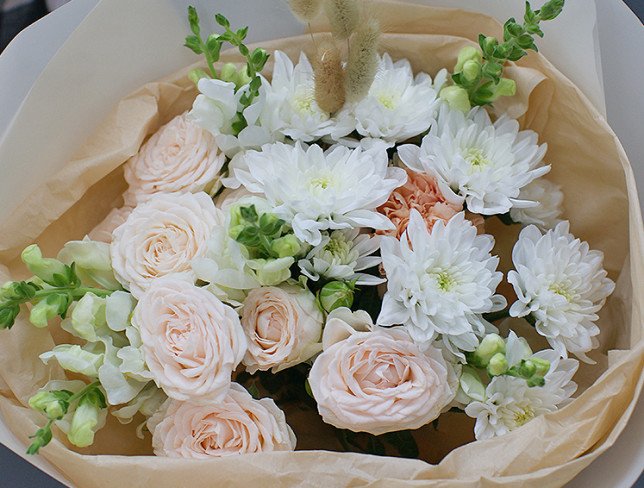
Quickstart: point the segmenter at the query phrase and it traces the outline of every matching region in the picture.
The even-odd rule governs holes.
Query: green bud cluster
[[[479,50],[471,46],[464,47],[459,54],[452,78],[454,85],[443,89],[440,96],[453,108],[466,111],[473,106],[491,104],[502,96],[513,96],[517,90],[514,80],[502,77],[504,64],[508,61],[516,61],[527,55],[528,50],[539,51],[534,41],[534,36],[543,37],[544,34],[540,27],[540,22],[554,19],[561,13],[565,0],[549,0],[539,11],[532,10],[530,3],[526,2],[524,21],[521,25],[512,17],[504,25],[503,43],[494,37],[481,34],[479,38]]]
[[[353,305],[355,289],[355,282],[333,281],[324,285],[317,293],[317,299],[321,309],[328,313],[338,308],[343,307],[349,308]]]
[[[105,397],[98,381],[90,384],[75,394],[66,390],[40,391],[30,398],[29,403],[30,407],[46,416],[48,420],[47,424],[30,437],[33,441],[27,450],[27,454],[37,454],[41,448],[47,445],[53,437],[51,427],[56,420],[60,420],[72,411],[70,428],[67,435],[70,442],[79,447],[87,447],[93,443],[94,435],[99,423],[101,410],[107,408]],[[75,406],[74,410],[70,410],[73,404]]]
[[[492,377],[503,375],[507,375],[525,379],[529,386],[543,386],[545,382],[544,378],[550,368],[550,362],[546,360],[532,356],[511,367],[510,366],[506,357],[506,341],[497,334],[488,334],[481,341],[475,351],[466,354],[467,364],[474,368],[485,369],[488,375]],[[526,342],[527,354],[531,354]]]
[[[236,135],[248,125],[243,115],[243,109],[249,106],[258,95],[261,84],[261,78],[257,75],[264,68],[269,56],[265,49],[257,48],[251,51],[244,42],[248,33],[248,27],[232,30],[228,19],[221,14],[215,14],[215,20],[218,25],[224,28],[224,32],[220,34],[213,33],[204,38],[202,37],[199,17],[195,8],[191,5],[188,9],[188,21],[192,34],[186,37],[184,45],[197,54],[203,54],[207,63],[209,74],[202,70],[193,70],[189,75],[191,80],[196,83],[202,78],[207,77],[217,78],[234,83],[238,90],[243,87],[247,87],[240,98],[240,104],[244,107],[238,113],[232,125],[233,130]],[[226,64],[218,75],[214,65],[219,60],[222,47],[225,42],[237,48],[246,59],[246,64],[243,70],[238,71],[235,65]]]
[[[234,206],[231,210],[231,223],[228,235],[247,248],[252,259],[276,259],[297,256],[302,250],[302,246],[299,240],[291,233],[285,221],[270,213],[259,214],[254,204],[246,206]]]
[[[41,328],[47,326],[49,321],[57,317],[65,318],[71,304],[82,297],[90,291],[98,296],[108,296],[112,291],[102,289],[83,287],[76,271],[75,264],[67,265],[56,259],[43,257],[40,248],[36,245],[31,245],[24,250],[21,257],[26,266],[35,276],[28,281],[7,282],[0,289],[0,329],[8,329],[12,327],[21,310],[21,305],[31,303],[30,322],[35,326]]]

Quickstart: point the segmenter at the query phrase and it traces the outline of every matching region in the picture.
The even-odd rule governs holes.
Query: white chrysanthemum
[[[394,63],[388,54],[384,54],[379,63],[378,71],[367,96],[357,103],[342,110],[337,116],[337,123],[332,135],[336,139],[347,135],[355,130],[362,136],[380,139],[391,143],[404,141],[427,131],[434,120],[438,104],[437,92],[433,86],[431,77],[423,72],[415,76],[408,60],[403,59]],[[444,79],[441,72],[437,77],[437,81]]]
[[[465,198],[468,210],[475,213],[486,215],[505,214],[513,207],[520,208],[537,205],[520,198],[520,189],[550,170],[550,166],[543,166],[542,161],[547,149],[546,144],[538,146],[538,134],[530,130],[520,131],[518,121],[502,117],[493,124],[484,108],[475,108],[467,115],[444,104],[440,108],[437,123],[433,124],[428,135],[424,138],[420,147],[413,145],[402,145],[398,151],[399,158],[411,169],[420,172],[435,172],[448,183],[454,192]]]
[[[321,231],[329,229],[345,229],[363,227],[378,229],[390,229],[393,225],[387,218],[377,212],[376,208],[385,202],[392,191],[406,182],[406,175],[403,169],[389,167],[386,149],[380,145],[366,151],[360,148],[352,150],[342,146],[331,147],[326,153],[316,144],[306,149],[298,143],[294,146],[277,143],[264,146],[261,151],[249,151],[244,158],[248,170],[238,169],[235,176],[251,193],[262,194],[274,208],[274,213],[291,224],[295,235],[301,240],[315,246],[322,241]]]
[[[533,316],[537,332],[546,338],[552,347],[564,358],[568,351],[587,361],[585,353],[597,346],[599,329],[594,323],[598,318],[597,314],[615,287],[603,267],[603,252],[590,250],[588,244],[577,239],[569,231],[569,224],[566,220],[544,235],[534,226],[525,227],[521,233],[512,253],[513,262],[516,270],[508,272],[508,280],[513,286],[519,299],[510,307],[510,314],[516,317]]]
[[[202,128],[209,131],[214,137],[218,147],[229,157],[244,148],[257,148],[274,140],[267,130],[257,125],[257,120],[263,106],[263,99],[258,97],[249,107],[245,108],[240,103],[241,95],[248,89],[247,85],[235,91],[235,84],[216,79],[202,78],[198,83],[199,94],[196,98],[188,117]],[[248,125],[238,135],[234,135],[232,125],[238,112],[242,110]]]
[[[479,337],[495,328],[482,318],[481,314],[502,309],[507,304],[503,296],[494,294],[503,274],[496,271],[499,259],[490,255],[494,242],[490,235],[477,235],[477,230],[460,212],[447,223],[437,221],[430,234],[419,212],[412,209],[409,224],[400,241],[392,237],[382,237],[381,253],[387,277],[387,291],[383,298],[382,309],[377,321],[381,326],[404,325],[414,340],[421,345],[429,344],[440,335],[448,349],[462,359],[464,355],[459,351],[473,351],[479,343]]]
[[[521,189],[519,196],[520,200],[534,201],[538,202],[538,206],[522,208],[511,208],[510,215],[513,221],[526,225],[534,224],[544,232],[553,228],[561,221],[562,205],[564,196],[560,186],[545,179],[540,178]]]
[[[259,118],[259,124],[265,129],[272,133],[277,132],[293,139],[305,142],[310,142],[321,138],[329,133],[333,123],[330,119],[329,114],[321,110],[318,106],[315,99],[315,90],[313,70],[305,54],[301,52],[299,62],[295,67],[286,54],[280,51],[274,51],[274,65],[271,83],[264,79],[260,94],[265,98]]]
[[[348,281],[357,280],[356,285],[376,285],[386,281],[378,277],[358,272],[379,265],[382,261],[380,257],[371,255],[380,248],[380,236],[370,236],[366,234],[359,234],[359,229],[333,231],[330,235],[324,235],[320,244],[312,249],[305,258],[300,260],[298,264],[303,274],[316,282],[321,277],[330,280],[339,280]]]
[[[560,359],[554,350],[544,350],[531,356],[551,361],[550,371],[545,376],[545,386],[529,387],[524,379],[510,376],[500,376],[494,377],[487,387],[485,393],[486,401],[474,401],[465,408],[466,415],[476,419],[475,434],[477,440],[487,439],[507,433],[521,426],[540,415],[555,411],[569,402],[572,395],[577,390],[577,385],[571,380],[578,367],[578,361],[571,359]]]

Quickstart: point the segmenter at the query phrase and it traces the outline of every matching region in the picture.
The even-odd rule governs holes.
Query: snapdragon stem
[[[69,403],[70,404],[79,398],[85,393],[91,389],[96,388],[94,387],[100,386],[100,381],[96,381],[94,382],[89,384],[79,391],[71,396],[68,401]]]
[[[59,288],[43,289],[36,292],[34,296],[34,300],[38,301],[50,295],[54,294],[69,293],[74,299],[74,300],[82,298],[86,293],[92,293],[97,296],[103,298],[111,295],[114,290],[107,290],[99,288],[85,287],[61,287]]]

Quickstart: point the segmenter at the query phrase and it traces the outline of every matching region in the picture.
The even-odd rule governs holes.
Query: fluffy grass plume
[[[333,113],[339,110],[343,107],[345,100],[345,75],[342,66],[342,59],[340,51],[333,41],[328,40],[322,42],[317,50],[316,57],[314,64],[315,86],[315,98],[318,105],[322,110],[329,113]]]
[[[294,15],[301,21],[305,23],[311,23],[320,12],[322,1],[324,0],[289,0],[289,6]]]
[[[359,101],[367,95],[375,77],[378,66],[378,55],[377,51],[380,34],[381,32],[379,22],[375,19],[369,16],[360,26],[350,40],[350,45],[346,77],[347,99],[350,101]]]
[[[360,10],[357,0],[325,0],[324,4],[324,8],[332,29],[334,37],[339,40],[347,40],[355,30],[358,25],[360,18]]]

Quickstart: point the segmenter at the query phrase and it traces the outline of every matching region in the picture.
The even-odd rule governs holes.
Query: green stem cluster
[[[516,88],[514,81],[502,77],[504,64],[508,61],[516,61],[527,55],[528,50],[539,51],[534,40],[534,36],[543,37],[544,34],[540,27],[540,22],[554,19],[560,14],[564,6],[565,0],[550,0],[539,10],[533,10],[529,2],[526,3],[523,23],[518,23],[514,18],[510,18],[504,25],[502,42],[494,37],[481,34],[479,38],[480,52],[475,52],[474,48],[465,48],[460,56],[452,77],[454,84],[466,91],[471,105],[486,105],[490,104],[501,96],[513,95]]]
[[[261,85],[259,74],[267,62],[269,55],[265,50],[258,48],[251,51],[244,42],[248,33],[248,27],[244,27],[237,30],[232,30],[228,19],[223,14],[216,14],[214,18],[217,24],[225,29],[222,34],[212,33],[204,39],[201,34],[200,20],[195,8],[191,5],[188,9],[188,19],[192,35],[187,36],[184,45],[197,54],[204,54],[209,71],[209,75],[199,70],[191,77],[196,81],[202,77],[220,78],[224,81],[235,81],[238,89],[244,90],[239,100],[243,108],[239,111],[232,125],[233,132],[237,134],[247,126],[247,122],[243,114],[243,109],[251,105],[254,98],[258,96]],[[230,73],[229,66],[225,66],[219,74],[215,68],[215,63],[219,61],[222,45],[226,42],[238,49],[241,55],[246,58],[245,73]]]

